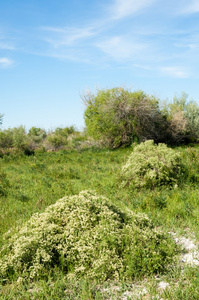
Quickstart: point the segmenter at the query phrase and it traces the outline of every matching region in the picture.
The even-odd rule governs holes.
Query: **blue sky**
[[[75,125],[79,130],[84,127],[83,113],[85,108],[81,100],[80,94],[89,89],[94,92],[96,88],[109,88],[121,86],[135,90],[141,89],[162,99],[171,99],[176,94],[180,94],[183,90],[199,103],[199,0],[91,0],[7,0],[0,2],[0,113],[4,114],[2,129],[23,125],[28,129],[33,126],[51,129],[61,126]]]

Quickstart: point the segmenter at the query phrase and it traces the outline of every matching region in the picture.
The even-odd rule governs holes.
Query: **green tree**
[[[4,149],[8,148],[12,148],[13,146],[14,139],[13,138],[13,130],[11,128],[4,130],[0,130],[0,147]]]
[[[26,131],[24,126],[18,126],[20,127],[16,127],[12,129],[13,133],[13,146],[18,149],[23,150],[27,148],[28,146],[28,141]]]
[[[74,126],[69,126],[71,127],[59,128],[61,127],[56,128],[54,132],[52,132],[47,136],[47,140],[51,146],[53,146],[54,149],[58,149],[67,145],[68,145],[68,139],[69,135],[70,135],[76,131]]]
[[[2,124],[3,120],[3,114],[0,114],[0,126]]]
[[[28,137],[30,138],[30,142],[34,143],[35,144],[40,144],[47,136],[47,134],[45,130],[40,128],[34,127],[30,128],[30,129],[28,133]]]
[[[117,147],[123,145],[129,145],[135,138],[139,140],[153,139],[157,142],[160,141],[164,141],[166,137],[165,134],[166,118],[161,112],[159,106],[159,100],[153,96],[150,96],[141,91],[132,92],[119,87],[118,88],[99,90],[94,94],[88,92],[81,97],[87,107],[84,114],[85,122],[88,134],[97,140],[102,140],[107,145],[111,147]]]
[[[173,102],[168,105],[168,120],[169,122],[168,131],[173,141],[173,143],[186,142],[194,142],[198,141],[199,137],[199,107],[197,103],[193,100],[188,100],[188,95],[184,92],[182,92],[181,95],[173,97]]]

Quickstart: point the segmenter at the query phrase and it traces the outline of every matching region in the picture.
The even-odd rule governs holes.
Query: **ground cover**
[[[128,186],[120,188],[122,180],[120,173],[121,166],[126,163],[133,148],[110,150],[89,149],[84,151],[63,151],[47,153],[38,152],[33,156],[5,156],[0,159],[0,170],[3,175],[0,179],[2,190],[0,201],[0,243],[2,248],[3,242],[2,236],[7,230],[21,226],[36,212],[41,213],[50,205],[54,204],[59,198],[78,194],[83,190],[91,189],[108,198],[116,205],[122,209],[127,208],[132,210],[136,213],[146,213],[155,225],[165,232],[173,232],[180,236],[193,239],[196,246],[199,239],[199,190],[197,178],[199,177],[199,147],[190,145],[186,147],[180,147],[173,149],[180,152],[184,163],[188,168],[188,178],[178,186],[171,188],[165,186],[149,190],[142,188],[129,190]],[[142,291],[146,287],[147,293],[135,293],[135,299],[161,299],[199,299],[199,274],[197,266],[183,266],[183,273],[181,265],[175,267],[177,268],[155,276],[147,276],[127,282],[117,281],[108,281],[104,282],[88,281],[83,278],[77,281],[73,280],[69,281],[60,270],[54,270],[47,279],[34,280],[24,283],[13,281],[0,281],[0,299],[127,299],[132,297],[132,291],[136,288]],[[170,283],[165,290],[161,290],[157,285],[162,281]]]

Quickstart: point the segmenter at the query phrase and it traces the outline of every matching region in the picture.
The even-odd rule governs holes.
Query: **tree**
[[[14,133],[13,135],[13,130],[9,128],[10,129],[6,129],[2,131],[1,129],[0,132],[0,147],[5,149],[7,148],[11,148],[13,147],[14,137],[13,139]]]
[[[95,139],[99,140],[103,140],[104,144],[111,147],[118,147],[122,145],[129,145],[135,138],[141,140],[152,139],[156,141],[164,141],[165,137],[165,125],[166,119],[162,114],[159,107],[159,100],[153,96],[149,96],[142,91],[138,91],[132,92],[123,88],[118,87],[111,89],[98,90],[95,94],[88,92],[82,95],[82,99],[86,106],[86,109],[84,115],[87,133]]]
[[[3,120],[3,114],[0,114],[0,126],[2,124]]]
[[[33,128],[30,128],[28,133],[28,137],[31,139],[32,143],[39,144],[47,137],[47,134],[45,130],[40,128],[35,127],[31,127]]]
[[[20,149],[21,150],[25,150],[28,146],[28,141],[26,132],[25,127],[21,125],[21,126],[13,128],[12,130],[13,134],[13,144],[14,148]]]
[[[52,132],[47,136],[47,140],[51,146],[52,146],[56,149],[58,149],[67,145],[68,145],[68,139],[69,135],[70,135],[76,132],[76,130],[74,126],[69,126],[71,127],[59,128],[61,127],[56,128],[54,132]]]
[[[168,131],[174,144],[175,143],[194,142],[198,141],[199,137],[199,107],[197,103],[193,100],[188,100],[188,96],[186,93],[182,92],[180,96],[175,96],[172,103],[168,105],[168,119],[169,123],[168,127]]]

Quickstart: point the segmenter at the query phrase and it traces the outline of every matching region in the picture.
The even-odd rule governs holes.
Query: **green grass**
[[[132,148],[113,150],[104,149],[100,150],[90,149],[83,151],[64,151],[44,153],[38,152],[33,156],[5,156],[0,159],[0,172],[6,174],[6,181],[0,183],[3,187],[3,191],[0,197],[0,247],[2,243],[2,236],[8,230],[21,225],[26,221],[36,212],[43,212],[47,206],[53,204],[62,197],[78,194],[82,190],[94,190],[99,194],[107,197],[115,204],[122,208],[127,207],[137,212],[145,212],[157,226],[166,231],[174,231],[181,235],[189,236],[189,232],[195,234],[196,239],[199,240],[199,186],[198,182],[199,174],[199,147],[197,145],[177,148],[182,154],[184,162],[188,168],[188,178],[177,187],[172,189],[165,187],[152,190],[141,189],[133,190],[127,187],[120,189],[120,173],[121,167],[127,160]],[[129,282],[129,284],[121,282],[90,282],[82,280],[78,282],[68,282],[62,272],[58,271],[54,274],[50,274],[48,280],[29,282],[23,284],[14,282],[0,282],[0,299],[110,299],[111,295],[116,299],[120,299],[125,291],[131,291],[133,285],[147,286],[148,296],[141,299],[158,299],[159,292],[157,286],[157,280],[152,277],[147,277],[141,282]],[[186,268],[183,273],[176,268],[175,272],[172,271],[160,276],[170,282],[171,288],[161,294],[161,299],[199,299],[199,272],[197,268]],[[119,286],[118,290],[111,290],[110,286]]]

